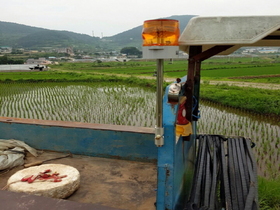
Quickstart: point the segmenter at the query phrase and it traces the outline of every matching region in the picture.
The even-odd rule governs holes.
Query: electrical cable
[[[195,110],[198,104],[198,102],[196,98],[194,97],[196,96],[193,96],[193,100],[194,102],[192,110],[192,116],[196,118],[196,119],[200,119],[200,112],[201,111],[197,110],[197,115],[194,114],[194,110]]]

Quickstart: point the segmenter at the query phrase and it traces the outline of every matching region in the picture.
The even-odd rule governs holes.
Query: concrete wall
[[[131,160],[142,161],[151,161],[155,162],[157,158],[157,148],[154,144],[154,132],[152,128],[125,126],[73,122],[52,121],[14,118],[4,117],[0,117],[0,139],[14,139],[23,141],[27,144],[37,149],[64,152],[70,152],[75,154],[111,158]]]

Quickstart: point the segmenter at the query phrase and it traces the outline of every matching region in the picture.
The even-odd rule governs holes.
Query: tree
[[[135,47],[125,47],[121,49],[120,53],[128,55],[137,55],[137,56],[141,55],[142,52],[140,51]]]
[[[22,64],[25,62],[23,60],[19,60],[7,58],[9,57],[6,55],[3,56],[0,56],[0,64]]]
[[[8,59],[7,55],[3,55],[5,56],[1,56],[0,59],[0,64],[8,64]]]

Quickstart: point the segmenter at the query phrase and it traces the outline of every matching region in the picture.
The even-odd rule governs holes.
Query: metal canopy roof
[[[202,52],[218,46],[231,46],[222,52],[217,52],[217,55],[228,55],[240,48],[246,46],[280,46],[280,16],[231,16],[225,17],[195,17],[191,19],[182,33],[179,39],[180,50],[189,53],[190,46],[202,46]]]

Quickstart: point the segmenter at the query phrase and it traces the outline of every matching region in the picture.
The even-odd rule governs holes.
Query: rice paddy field
[[[8,117],[50,120],[72,121],[92,123],[111,124],[136,126],[145,127],[154,127],[155,123],[155,91],[148,88],[118,83],[98,83],[94,82],[66,83],[47,83],[0,83],[0,115]],[[259,115],[255,115],[207,102],[202,102],[200,106],[201,117],[198,122],[198,133],[205,134],[218,134],[228,136],[242,136],[251,138],[256,145],[253,150],[255,153],[259,168],[259,175],[266,177],[277,177],[280,170],[280,151],[279,147],[280,139],[280,125],[276,118]]]
[[[48,71],[35,72],[0,72],[0,115],[10,117],[99,123],[151,127],[155,126],[155,94],[156,80],[154,76],[156,69],[156,61],[136,60],[123,63],[119,62],[91,62],[83,63],[67,62],[49,66]],[[279,91],[275,90],[246,89],[235,86],[221,85],[210,85],[210,81],[232,81],[276,84],[280,85],[280,55],[250,56],[239,56],[234,54],[229,56],[211,58],[203,62],[201,68],[201,78],[203,82],[201,88],[201,96],[202,100],[199,107],[201,116],[198,122],[198,134],[218,134],[228,136],[234,136],[238,135],[250,138],[255,145],[253,149],[257,160],[259,177],[259,193],[260,209],[279,209],[280,151],[280,100]],[[188,61],[184,60],[165,60],[164,65],[164,77],[174,79],[186,76]]]
[[[11,83],[5,84],[1,83],[0,88],[1,91],[0,96],[1,105],[0,110],[0,116],[48,120],[73,121],[91,123],[126,125],[148,127],[154,124],[155,112],[155,92],[147,89],[132,86],[128,87],[124,85],[113,83],[114,84],[106,83],[29,83],[15,84]]]

